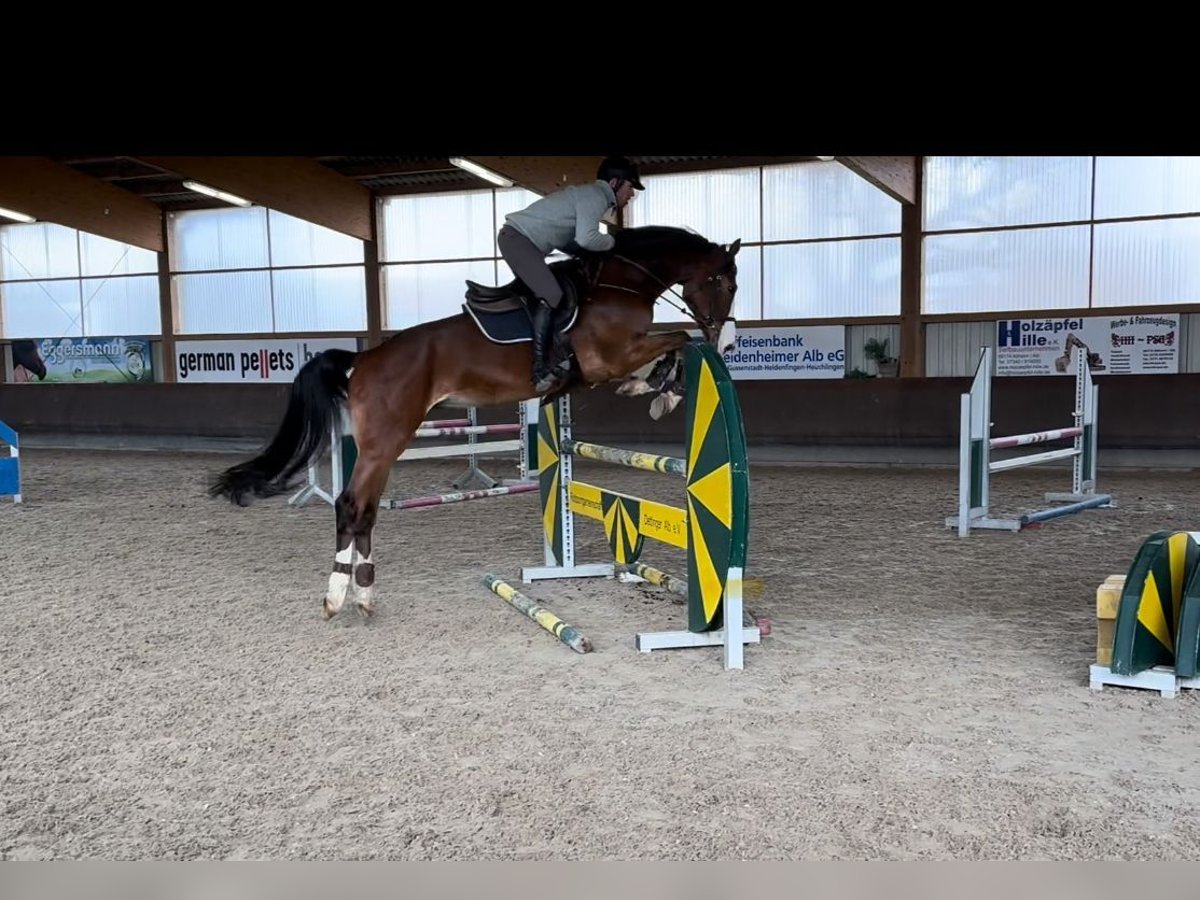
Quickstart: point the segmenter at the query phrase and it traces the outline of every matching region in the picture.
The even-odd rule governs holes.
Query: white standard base
[[[335,498],[318,484],[316,466],[310,466],[308,472],[308,483],[289,498],[288,504],[299,507],[304,506],[314,495],[331,505],[335,504]]]
[[[725,644],[725,629],[696,633],[688,631],[644,632],[636,634],[636,646],[639,651],[647,653],[659,649],[671,649],[695,647],[720,646]],[[742,644],[754,644],[761,643],[761,630],[757,627],[742,627]]]
[[[1022,526],[1018,519],[997,519],[984,516],[970,519],[968,528],[993,529],[997,530],[1020,531]],[[960,528],[960,516],[953,516],[945,519],[946,528]]]
[[[1090,688],[1097,691],[1102,690],[1105,684],[1153,690],[1158,690],[1163,697],[1174,698],[1180,689],[1200,689],[1200,677],[1192,678],[1179,678],[1171,667],[1156,666],[1131,676],[1114,674],[1108,666],[1093,664],[1089,668]]]
[[[587,564],[568,567],[551,566],[533,567],[522,567],[521,572],[521,580],[527,584],[537,580],[568,578],[609,577],[613,576],[615,571],[614,564]]]

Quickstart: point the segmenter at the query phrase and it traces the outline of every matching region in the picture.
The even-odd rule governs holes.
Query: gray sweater
[[[613,236],[599,232],[599,221],[616,202],[615,193],[607,182],[598,180],[590,184],[568,186],[537,200],[524,209],[506,215],[506,222],[525,236],[545,254],[562,249],[572,241],[584,249],[598,252],[610,250],[615,243]]]

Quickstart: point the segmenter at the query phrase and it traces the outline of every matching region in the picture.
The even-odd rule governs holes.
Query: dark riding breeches
[[[519,278],[532,290],[535,295],[545,300],[551,308],[557,308],[562,298],[562,290],[553,274],[550,270],[541,251],[526,237],[514,228],[506,224],[500,230],[497,237],[498,249],[514,274]]]

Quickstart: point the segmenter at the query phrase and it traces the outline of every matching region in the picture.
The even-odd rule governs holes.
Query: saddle
[[[528,342],[532,340],[531,310],[536,297],[524,282],[516,278],[504,286],[481,285],[468,279],[463,310],[476,324],[487,339],[495,343],[506,344]],[[554,360],[570,356],[569,340],[566,336],[576,322],[580,300],[585,296],[587,287],[586,274],[583,262],[576,258],[550,264],[549,268],[563,290],[563,297],[554,314],[551,327],[552,341],[548,351],[547,363],[553,366]]]

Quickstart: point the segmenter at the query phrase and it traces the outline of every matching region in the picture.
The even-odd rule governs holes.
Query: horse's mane
[[[682,228],[663,226],[645,226],[623,229],[614,233],[615,243],[612,251],[631,259],[645,260],[675,253],[700,253],[706,251],[713,246],[712,242],[696,233]]]

